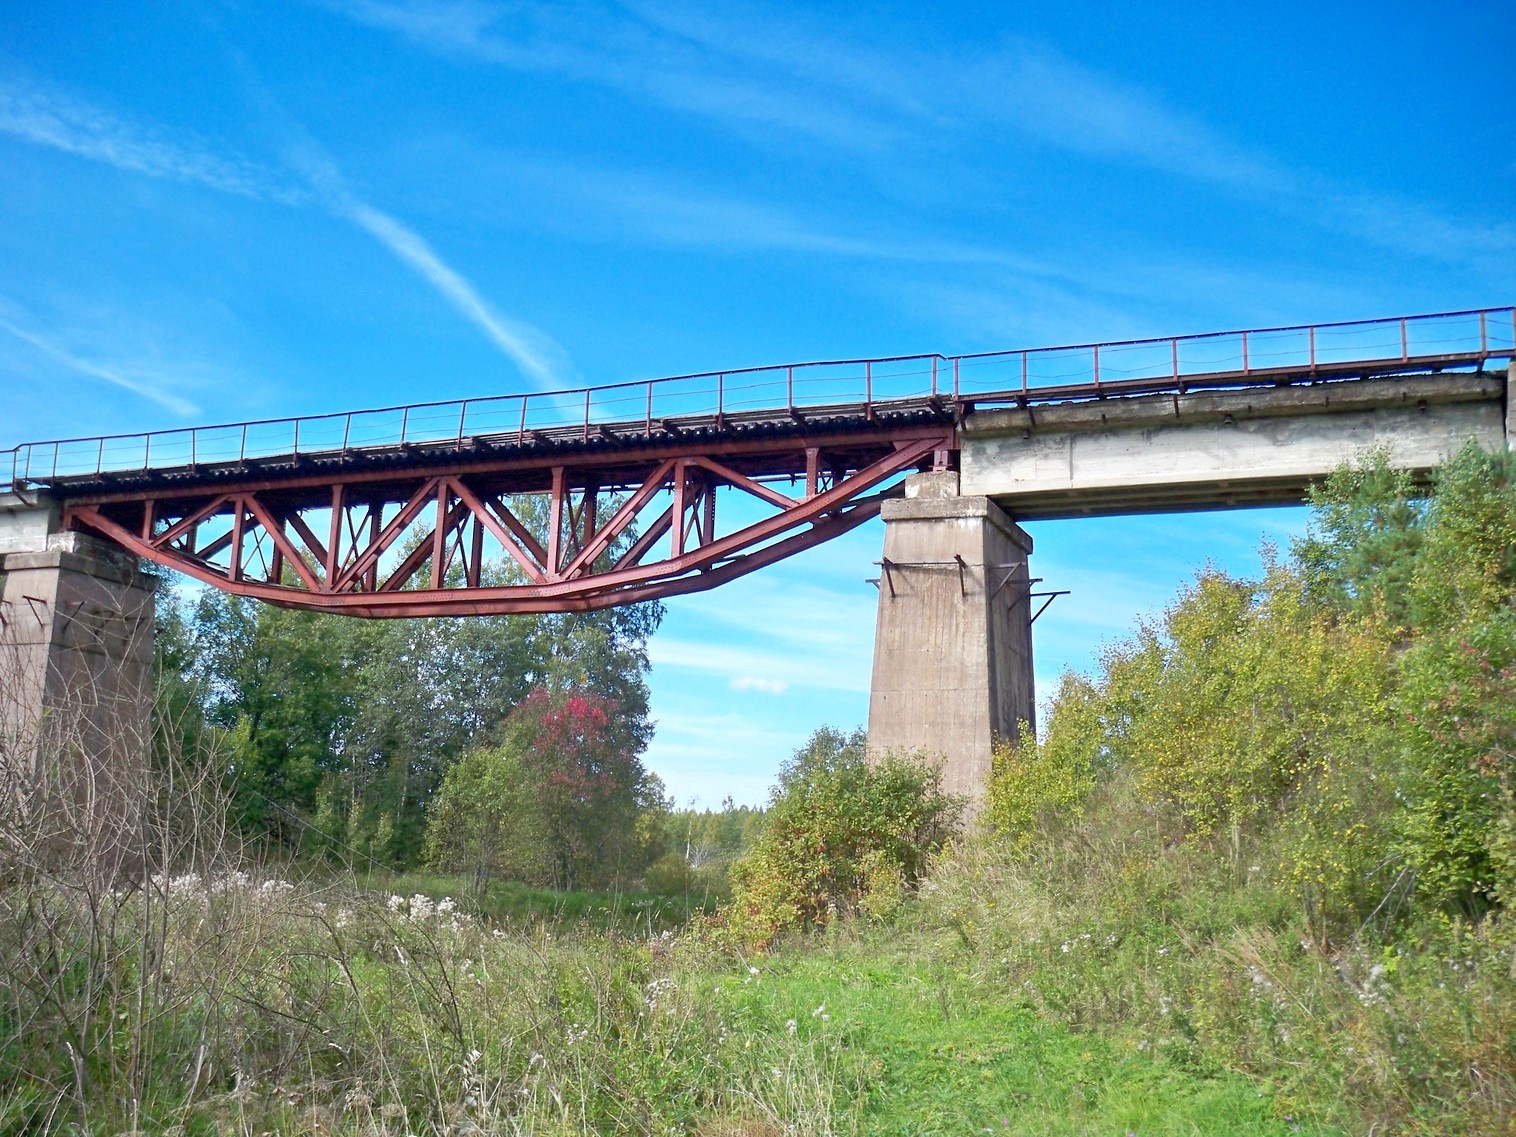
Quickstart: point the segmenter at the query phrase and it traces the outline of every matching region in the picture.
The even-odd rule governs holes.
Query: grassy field
[[[792,1019],[798,1033],[830,1040],[838,1083],[858,1088],[853,1102],[838,1101],[840,1118],[853,1131],[919,1137],[941,1134],[1144,1134],[1329,1132],[1281,1114],[1266,1087],[1236,1074],[1201,1071],[1089,1034],[1047,1017],[988,976],[947,971],[928,962],[891,956],[878,941],[866,940],[843,947],[775,958],[735,1000],[744,1017],[769,1035],[786,1031]]]
[[[406,877],[368,894],[258,878],[184,878],[114,901],[109,922],[93,920],[72,895],[33,894],[28,913],[58,956],[27,971],[17,906],[4,909],[8,975],[0,1064],[0,1132],[353,1133],[580,1133],[835,1134],[1320,1132],[1291,1118],[1262,1080],[1079,1029],[961,951],[928,914],[915,928],[850,926],[819,942],[797,943],[763,957],[737,955],[712,943],[710,931],[624,930],[605,916],[634,909],[623,899],[513,893],[510,931],[446,901],[449,881]]]
[[[468,911],[492,925],[514,930],[549,929],[559,932],[584,931],[615,931],[630,935],[650,934],[685,926],[695,914],[714,912],[718,904],[710,894],[670,896],[647,893],[609,893],[586,891],[561,892],[508,881],[493,881],[481,897],[470,897]],[[466,896],[470,891],[461,879],[423,872],[391,873],[367,873],[354,881],[360,890],[371,893],[408,896],[419,892],[434,898]]]
[[[1516,1039],[1511,950],[1492,926],[1447,930],[1415,951],[1302,944],[1292,911],[1232,856],[1190,847],[1145,860],[1088,832],[1032,861],[989,843],[952,850],[888,923],[841,919],[823,936],[795,937],[762,954],[737,949],[694,902],[498,888],[479,910],[451,899],[461,882],[421,876],[292,884],[267,875],[191,874],[125,892],[15,884],[0,892],[0,1133],[353,1134],[695,1134],[703,1137],[862,1134],[1510,1133]]]

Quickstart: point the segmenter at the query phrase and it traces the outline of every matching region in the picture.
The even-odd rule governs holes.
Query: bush
[[[870,763],[862,730],[847,734],[823,727],[783,769],[771,799],[767,827],[751,851],[732,868],[733,901],[725,911],[727,925],[745,944],[766,945],[786,929],[821,929],[841,915],[856,911],[886,919],[904,895],[922,876],[928,856],[941,848],[956,827],[964,801],[942,791],[940,768],[917,757],[892,754]]]
[[[1100,691],[1086,679],[1071,672],[1064,672],[1055,701],[1058,711],[1043,739],[1035,738],[1029,723],[1021,723],[1018,743],[1002,743],[994,750],[992,774],[986,797],[984,820],[988,826],[1022,852],[1029,848],[1041,823],[1071,821],[1082,814],[1085,800],[1096,785],[1097,774],[1108,761],[1108,749],[1103,744],[1103,704]]]

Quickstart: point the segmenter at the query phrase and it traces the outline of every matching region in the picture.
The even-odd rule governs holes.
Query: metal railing
[[[786,415],[811,408],[844,406],[869,412],[879,404],[934,397],[959,401],[1036,401],[1124,392],[1136,386],[1183,389],[1188,380],[1229,375],[1242,382],[1277,374],[1306,374],[1357,364],[1475,364],[1516,355],[1516,308],[1504,307],[1401,317],[949,356],[935,354],[803,363],[710,372],[550,392],[523,393],[318,415],[20,444],[0,457],[0,491],[57,480],[407,446],[465,445],[475,439],[520,444],[541,436],[590,439],[603,426],[652,434],[670,420],[728,420]]]

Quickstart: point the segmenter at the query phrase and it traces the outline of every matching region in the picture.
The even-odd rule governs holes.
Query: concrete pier
[[[959,496],[956,472],[914,474],[907,482],[907,497],[884,504],[885,540],[880,575],[877,625],[868,732],[871,751],[913,750],[945,761],[945,789],[969,797],[971,814],[986,790],[995,741],[1015,739],[1018,721],[1033,721],[1034,703],[1028,562],[1033,542],[997,504],[982,496]]]
[[[37,814],[32,831],[58,843],[89,842],[104,861],[134,836],[151,744],[152,648],[155,579],[140,573],[136,559],[110,543],[83,534],[58,531],[58,511],[47,499],[9,494],[0,499],[0,769],[5,781],[5,809]]]

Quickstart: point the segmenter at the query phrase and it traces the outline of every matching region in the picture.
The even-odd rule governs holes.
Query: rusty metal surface
[[[340,472],[300,476],[292,485],[279,478],[119,491],[65,500],[64,523],[102,534],[140,555],[232,593],[292,606],[370,616],[466,615],[590,609],[705,589],[841,534],[875,515],[891,480],[934,461],[954,444],[950,423],[887,427],[865,440],[846,435],[780,442],[754,440],[719,455],[687,443],[687,452],[670,456],[647,450],[635,471],[629,456],[601,453],[545,466],[546,488],[519,479],[519,469],[492,470],[480,459],[464,470],[443,465],[346,480]],[[795,487],[775,485],[771,471],[797,468]],[[523,493],[539,498],[535,517],[520,516]]]

